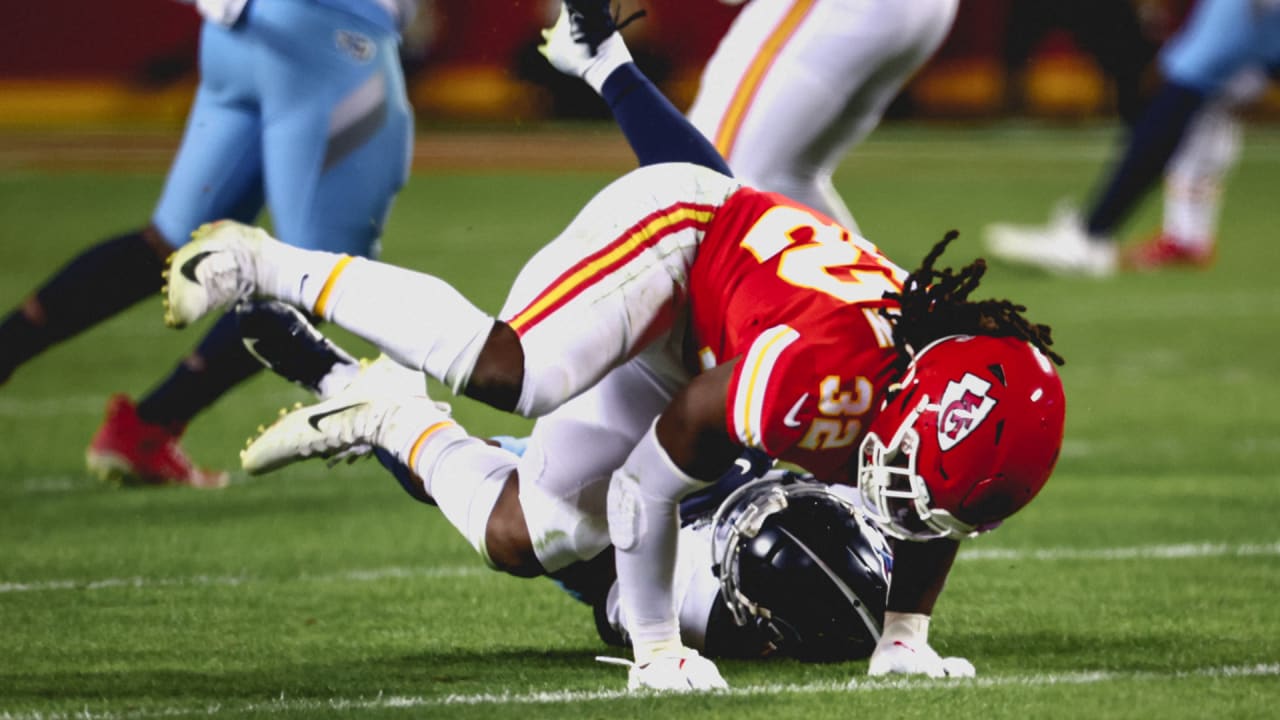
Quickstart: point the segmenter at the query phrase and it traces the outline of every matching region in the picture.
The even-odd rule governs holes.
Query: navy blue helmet
[[[713,613],[707,639],[710,654],[727,655],[772,652],[812,661],[860,659],[870,655],[879,639],[887,600],[892,559],[885,537],[864,519],[863,513],[835,489],[796,474],[776,472],[740,486],[723,501],[713,519],[713,560],[721,585],[722,613]],[[754,628],[758,642],[738,648],[719,646],[718,638],[741,638],[746,628]],[[730,620],[738,630],[723,625]]]

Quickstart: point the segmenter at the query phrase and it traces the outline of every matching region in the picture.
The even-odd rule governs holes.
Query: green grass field
[[[114,489],[94,482],[83,471],[83,452],[111,392],[145,393],[200,336],[163,328],[159,297],[51,351],[17,373],[0,393],[0,718],[307,717],[650,717],[660,713],[741,718],[976,717],[1272,718],[1280,714],[1280,360],[1280,302],[1276,191],[1280,184],[1280,132],[1253,127],[1227,196],[1218,264],[1209,272],[1183,271],[1099,281],[1052,279],[993,265],[979,295],[1016,298],[1055,330],[1069,404],[1066,443],[1056,474],[1036,501],[1002,528],[964,548],[934,619],[933,641],[942,653],[966,655],[979,667],[976,681],[869,680],[865,662],[811,666],[785,661],[721,663],[732,693],[697,697],[627,697],[624,671],[592,660],[602,651],[589,612],[546,581],[513,579],[487,571],[435,510],[413,502],[371,462],[329,470],[317,463],[235,483],[224,491]],[[886,127],[846,162],[837,182],[868,236],[910,268],[949,227],[963,232],[948,257],[956,265],[981,252],[981,227],[992,220],[1040,221],[1061,195],[1084,198],[1109,157],[1114,136],[1108,129],[1050,130],[1021,127],[954,129]],[[441,274],[493,311],[525,256],[558,230],[611,172],[445,172],[423,169],[400,195],[385,242],[384,259]],[[0,305],[7,308],[79,248],[148,216],[162,174],[15,170],[0,165]],[[231,468],[244,437],[302,391],[261,376],[224,399],[190,428],[188,448],[203,463]],[[528,424],[458,400],[455,414],[477,432],[522,432]],[[1155,226],[1158,208],[1152,203],[1126,228],[1135,236]]]

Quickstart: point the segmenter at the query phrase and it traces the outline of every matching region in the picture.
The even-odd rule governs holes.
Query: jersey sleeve
[[[890,378],[894,354],[865,337],[847,333],[822,333],[819,327],[810,328],[809,335],[789,325],[777,325],[765,331],[753,341],[734,368],[726,410],[728,431],[741,445],[763,451],[771,457],[803,468],[825,482],[840,481],[847,476],[847,466],[885,385]]]
[[[797,365],[807,360],[800,332],[786,325],[779,325],[762,332],[752,343],[734,371],[727,400],[727,413],[730,435],[746,447],[760,449],[770,456],[778,457],[797,442],[817,403],[803,381],[811,376],[811,371]]]

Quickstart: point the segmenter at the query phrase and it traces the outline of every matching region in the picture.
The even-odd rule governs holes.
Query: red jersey
[[[890,326],[878,311],[898,304],[882,297],[886,291],[900,292],[906,274],[872,244],[817,212],[776,194],[744,188],[730,196],[711,221],[690,271],[689,286],[693,336],[704,369],[738,358],[727,399],[728,430],[742,445],[759,448],[775,458],[793,463],[828,481],[847,481],[845,469],[880,401],[896,358]]]

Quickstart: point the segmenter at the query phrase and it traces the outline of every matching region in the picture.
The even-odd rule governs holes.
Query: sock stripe
[[[437,422],[431,425],[424,430],[413,444],[410,451],[407,463],[410,469],[416,472],[416,467],[418,458],[427,440],[438,431],[450,426],[457,425],[453,420],[449,419]]]
[[[326,317],[325,313],[329,299],[338,278],[346,268],[355,258],[349,255],[343,255],[330,272],[324,283],[312,309],[312,313],[319,317]]]

